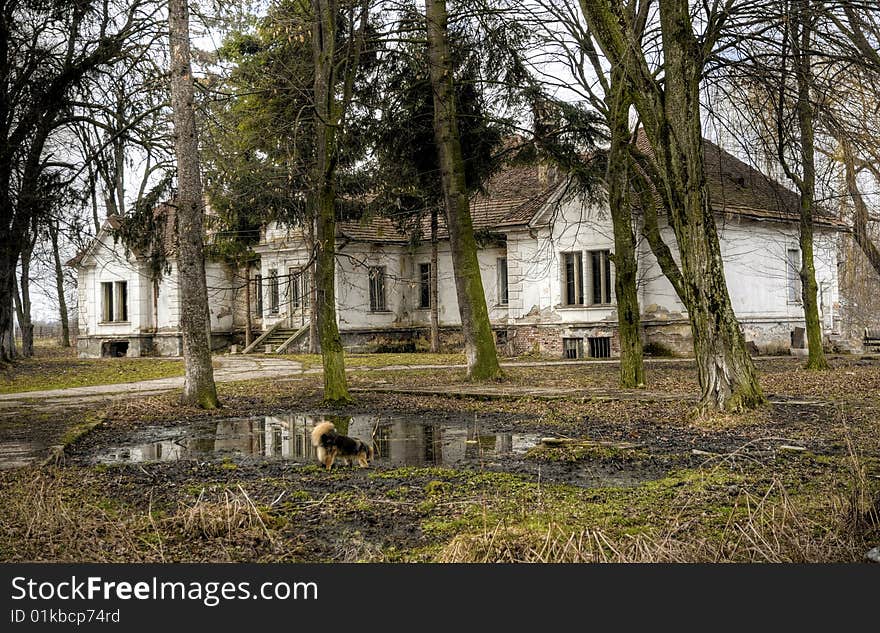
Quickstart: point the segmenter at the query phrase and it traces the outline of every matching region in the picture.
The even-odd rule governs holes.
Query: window
[[[431,295],[431,263],[421,263],[419,266],[419,302],[418,307],[421,309],[426,309],[431,307],[431,303],[430,299]]]
[[[262,274],[256,274],[254,279],[255,291],[255,310],[257,319],[263,317],[263,301]]]
[[[291,306],[291,311],[300,309],[304,309],[308,307],[310,302],[309,279],[307,271],[300,268],[289,268],[289,298]]]
[[[786,262],[787,277],[788,303],[800,303],[802,294],[801,290],[800,267],[800,251],[796,248],[788,248]]]
[[[101,282],[102,294],[102,322],[111,322],[113,319],[113,286],[112,282]]]
[[[611,354],[610,337],[588,337],[589,355],[592,358],[610,358]]]
[[[375,312],[386,311],[385,279],[386,273],[386,266],[369,267],[369,283],[370,305],[370,311]]]
[[[269,307],[270,313],[277,314],[279,310],[279,284],[277,270],[275,269],[269,269]]]
[[[584,301],[583,296],[583,261],[581,252],[570,252],[562,254],[563,276],[563,285],[564,301],[565,305],[583,305]]]
[[[610,250],[601,250],[599,251],[590,251],[591,263],[592,299],[592,304],[611,304]]]
[[[118,281],[114,282],[101,282],[102,300],[102,322],[125,322],[128,320],[127,307],[127,282],[123,281]]]
[[[563,338],[563,358],[568,359],[575,359],[583,357],[583,339],[579,338]]]
[[[497,272],[498,280],[497,284],[498,290],[498,301],[499,305],[508,305],[509,300],[508,291],[508,277],[507,258],[497,258]]]

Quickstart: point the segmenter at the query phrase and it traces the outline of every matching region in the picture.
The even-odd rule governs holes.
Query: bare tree
[[[688,0],[669,0],[659,4],[660,48],[662,54],[663,82],[650,70],[649,59],[628,17],[623,0],[581,0],[581,9],[588,25],[608,61],[621,68],[631,85],[634,104],[641,118],[654,159],[651,172],[656,178],[654,183],[670,214],[670,223],[676,238],[681,258],[682,291],[691,326],[702,396],[700,406],[703,411],[714,409],[737,411],[756,407],[765,401],[727,291],[718,237],[704,168],[703,145],[700,110],[700,90],[705,64],[725,20],[725,8],[718,3],[704,6],[708,14],[700,16],[711,28],[698,39]]]

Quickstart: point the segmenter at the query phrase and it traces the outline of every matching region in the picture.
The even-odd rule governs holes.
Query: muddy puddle
[[[332,421],[339,432],[366,440],[373,438],[376,449],[376,462],[391,466],[452,465],[492,460],[515,454],[522,454],[541,440],[538,435],[522,433],[490,433],[481,431],[477,425],[426,423],[414,418],[356,415],[349,417],[287,414],[211,421],[202,424],[172,425],[143,429],[113,445],[99,448],[92,453],[93,461],[104,464],[162,462],[192,459],[252,458],[318,463],[310,440],[310,433],[317,423],[327,420]]]

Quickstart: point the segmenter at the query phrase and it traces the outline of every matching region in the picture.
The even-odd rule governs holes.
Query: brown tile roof
[[[554,172],[543,173],[537,165],[512,165],[503,169],[490,178],[484,186],[484,191],[473,195],[470,206],[474,230],[485,230],[527,223],[555,190],[561,180]],[[419,232],[423,240],[430,236],[430,216],[426,213],[418,226],[414,225],[410,228],[398,229],[393,221],[383,216],[375,216],[362,222],[339,222],[336,229],[339,235],[355,241],[394,243],[408,243],[415,232]],[[445,213],[440,212],[438,220],[438,239],[448,239],[448,232],[446,228]]]
[[[704,139],[705,173],[713,207],[717,213],[742,217],[790,222],[797,221],[799,217],[799,195],[708,140]],[[842,228],[846,225],[825,209],[819,208],[815,220],[817,224]],[[638,148],[653,157],[653,152],[644,133],[640,132],[637,139]]]

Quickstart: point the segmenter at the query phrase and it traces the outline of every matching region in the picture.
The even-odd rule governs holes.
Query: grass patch
[[[14,393],[133,382],[183,375],[183,362],[178,360],[151,358],[118,358],[80,359],[65,355],[42,355],[38,349],[36,357],[18,361],[6,369],[0,377],[0,393]]]
[[[356,354],[346,353],[344,359],[347,368],[356,368],[369,369],[399,366],[422,365],[462,365],[466,363],[464,354],[455,353],[448,354],[414,353],[382,353]],[[318,368],[322,366],[321,355],[299,354],[288,354],[281,357],[303,364],[304,369]]]

